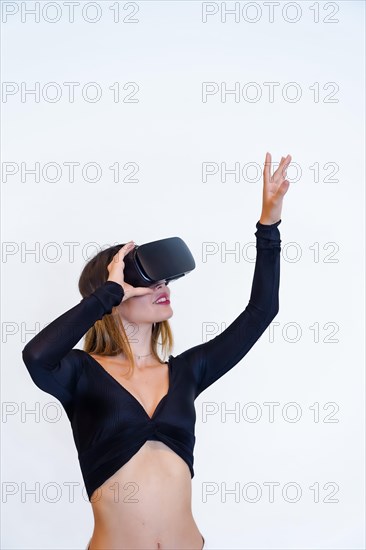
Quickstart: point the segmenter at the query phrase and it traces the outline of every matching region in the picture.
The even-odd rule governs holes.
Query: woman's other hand
[[[107,267],[109,274],[108,281],[118,282],[123,288],[124,292],[123,301],[135,296],[141,296],[147,294],[153,294],[154,290],[150,288],[146,287],[135,287],[131,285],[124,281],[124,266],[125,268],[124,258],[135,246],[134,240],[124,245],[114,256],[112,260]]]
[[[265,160],[263,178],[264,179],[263,186],[262,211],[260,219],[260,223],[267,225],[275,223],[281,219],[282,206],[283,198],[287,191],[290,185],[289,181],[286,179],[286,172],[291,160],[291,155],[287,155],[287,157],[282,157],[279,166],[271,177],[271,154],[267,152]]]

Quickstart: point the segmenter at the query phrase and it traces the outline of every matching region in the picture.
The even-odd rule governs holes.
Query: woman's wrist
[[[261,225],[265,225],[268,226],[273,225],[281,221],[281,218],[280,218],[276,220],[271,219],[264,217],[261,216],[260,220],[259,218],[259,222]]]

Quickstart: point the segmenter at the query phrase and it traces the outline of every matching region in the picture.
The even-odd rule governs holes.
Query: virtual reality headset
[[[193,270],[196,266],[193,256],[185,242],[180,237],[171,237],[135,246],[124,258],[124,280],[129,284],[135,287],[148,287],[159,281],[164,280],[168,283],[184,276]]]

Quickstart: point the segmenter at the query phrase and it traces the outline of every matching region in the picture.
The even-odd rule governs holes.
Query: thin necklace
[[[142,357],[144,357],[152,355],[152,353],[145,355],[138,355],[134,354],[136,358],[137,357],[139,359]]]

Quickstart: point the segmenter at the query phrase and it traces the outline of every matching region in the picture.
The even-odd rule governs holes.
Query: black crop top
[[[196,417],[194,403],[197,396],[237,364],[248,352],[277,314],[279,309],[280,258],[281,242],[278,226],[280,221],[270,225],[256,224],[256,259],[250,299],[247,306],[227,328],[211,340],[193,347],[175,356],[169,354],[169,390],[157,406],[151,418],[137,399],[84,350],[72,348],[94,324],[121,302],[124,292],[121,284],[108,280],[93,293],[49,324],[26,344],[22,352],[23,360],[34,383],[41,389],[57,398],[61,403],[70,421],[81,470],[89,499],[95,490],[99,487],[135,454],[148,439],[162,441],[185,461],[193,478],[193,453],[195,442],[195,425]],[[227,299],[235,299],[235,292]]]

